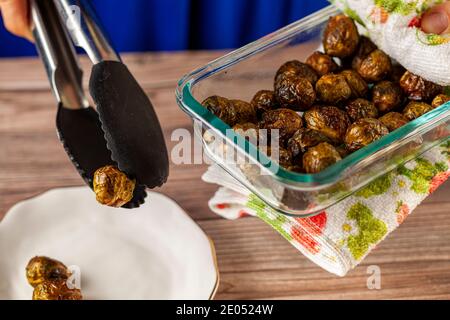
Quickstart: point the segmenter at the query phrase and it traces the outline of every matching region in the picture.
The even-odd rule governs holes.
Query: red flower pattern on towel
[[[327,215],[325,211],[317,215],[312,217],[306,218],[297,218],[295,219],[299,226],[295,225],[291,227],[291,236],[295,240],[312,254],[317,254],[320,249],[319,243],[315,240],[315,236],[321,235],[326,225],[327,219]]]
[[[446,171],[448,172],[444,172],[438,173],[430,182],[430,186],[429,191],[430,195],[432,193],[442,184],[450,177],[450,171]]]
[[[238,218],[242,218],[250,216],[250,214],[244,210],[240,210],[238,213]]]
[[[410,211],[410,210],[407,204],[400,200],[401,201],[398,201],[396,212],[397,216],[397,221],[399,225],[403,223],[407,216],[409,215]]]
[[[417,28],[421,27],[421,18],[417,16],[413,18],[412,18],[407,26],[411,28],[415,27]]]
[[[382,24],[386,23],[389,17],[389,12],[385,9],[381,7],[374,7],[371,12],[370,15],[370,21],[371,19],[372,23],[377,24],[377,23]]]
[[[231,206],[227,203],[219,203],[221,204],[216,204],[216,208],[221,210],[229,208]]]

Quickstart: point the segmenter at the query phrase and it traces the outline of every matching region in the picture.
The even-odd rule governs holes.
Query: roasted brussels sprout
[[[303,165],[305,172],[310,174],[317,173],[321,171],[342,159],[338,151],[330,144],[326,142],[323,142],[313,147],[309,148],[303,156]]]
[[[285,63],[279,68],[276,74],[275,78],[275,82],[279,81],[281,77],[292,75],[307,79],[313,86],[317,82],[318,76],[315,70],[310,66],[297,60],[293,60]]]
[[[418,100],[429,101],[434,97],[442,92],[442,87],[438,85],[424,79],[423,78],[408,71],[406,71],[403,75],[400,80],[400,85],[403,90],[406,94],[409,99],[414,100]]]
[[[43,256],[36,256],[29,261],[26,267],[26,276],[28,281],[31,286],[35,287],[40,284],[46,281],[61,280],[66,280],[70,276],[70,272],[64,264],[59,261]]]
[[[287,150],[281,147],[278,148],[278,153],[274,152],[272,148],[270,147],[261,147],[260,150],[261,151],[267,154],[267,156],[274,160],[282,167],[287,168],[292,166],[293,165],[292,160],[292,154]]]
[[[365,99],[359,98],[350,102],[346,105],[345,109],[348,115],[353,122],[358,120],[362,118],[377,118],[378,116],[378,110],[373,103]]]
[[[362,148],[386,135],[390,132],[381,121],[371,118],[365,118],[356,121],[349,127],[346,133],[345,138],[345,143],[348,150],[352,152]]]
[[[35,300],[82,300],[82,295],[80,289],[70,289],[68,288],[65,280],[58,280],[54,281],[45,281],[37,285],[34,289],[32,299]]]
[[[411,121],[419,117],[432,110],[432,106],[426,103],[422,102],[414,101],[410,101],[403,111],[403,114],[407,119]]]
[[[262,119],[259,125],[260,128],[269,130],[268,134],[270,134],[270,130],[275,129],[279,129],[279,136],[281,144],[285,142],[299,129],[303,126],[303,121],[300,115],[299,115],[294,111],[290,109],[284,108],[273,110],[267,112],[263,114]]]
[[[368,38],[365,36],[361,36],[360,39],[358,47],[352,61],[352,68],[357,71],[360,67],[363,60],[366,59],[369,54],[377,49],[376,45]]]
[[[339,67],[332,57],[319,51],[315,51],[314,53],[307,58],[306,63],[307,64],[313,68],[319,76],[323,76],[323,75],[337,71]]]
[[[382,51],[377,49],[373,51],[364,59],[361,62],[356,70],[362,77],[366,81],[370,83],[381,81],[390,75],[392,71],[392,67],[391,58]]]
[[[318,80],[316,84],[316,88],[317,98],[321,101],[328,104],[338,104],[343,102],[349,99],[352,95],[352,90],[346,80],[346,77],[340,74],[328,74],[323,76]]]
[[[329,138],[334,142],[339,142],[343,141],[347,128],[351,124],[347,114],[343,111],[336,107],[332,106],[322,106],[318,107],[316,106],[305,112],[304,117],[305,122],[307,127],[311,129],[316,130],[320,132]]]
[[[313,104],[316,98],[316,94],[313,86],[310,81],[305,78],[290,74],[291,75],[280,76],[275,83],[275,91],[276,97],[278,101],[283,107],[301,111],[306,110]]]
[[[256,122],[256,110],[251,104],[244,101],[238,100],[230,100],[226,98],[218,96],[211,96],[203,101],[202,105],[219,118],[226,123],[231,126],[232,126],[238,123],[252,122]]]
[[[345,70],[340,73],[340,74],[344,76],[352,92],[352,97],[356,98],[361,97],[366,97],[366,96],[368,92],[368,85],[364,80],[356,71],[352,70]]]
[[[257,117],[256,110],[250,103],[240,100],[234,99],[229,101],[234,105],[236,116],[237,123],[257,122]]]
[[[312,129],[306,128],[302,128],[297,131],[294,134],[289,140],[287,146],[288,150],[292,153],[293,158],[300,156],[303,153],[309,148],[314,146],[322,142],[327,142],[331,143],[331,140],[326,136],[320,132]]]
[[[269,90],[259,90],[254,96],[251,101],[251,103],[256,112],[258,117],[260,117],[264,112],[275,109],[278,107],[278,103],[276,99],[275,94],[273,91]]]
[[[388,128],[388,130],[391,132],[399,128],[408,123],[408,119],[402,114],[397,112],[389,112],[378,119]]]
[[[348,57],[354,53],[359,43],[359,34],[356,26],[352,19],[342,14],[330,18],[324,32],[323,43],[325,53],[331,56],[342,58]]]
[[[445,94],[438,94],[433,100],[431,104],[431,105],[433,109],[438,107],[450,101],[450,96]]]
[[[205,99],[202,103],[202,105],[219,118],[224,122],[231,126],[237,123],[237,115],[234,106],[231,101],[226,98],[218,96],[212,96]]]
[[[127,177],[127,175],[114,166],[110,165],[98,169],[94,174],[93,185],[93,189],[96,195],[96,198],[99,203],[109,206],[116,207],[120,207],[126,204],[132,199],[136,181]]]
[[[381,81],[374,86],[372,92],[372,100],[378,110],[382,113],[388,112],[397,108],[401,106],[403,102],[403,96],[402,91],[399,85],[393,82],[389,81]]]

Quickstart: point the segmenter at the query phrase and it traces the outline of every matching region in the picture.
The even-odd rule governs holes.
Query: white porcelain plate
[[[15,205],[0,223],[0,299],[31,299],[32,289],[25,279],[25,267],[29,259],[37,255],[43,255],[60,260],[68,266],[73,265],[79,267],[81,272],[81,289],[85,299],[208,299],[213,297],[218,284],[218,274],[215,254],[211,241],[203,232],[175,202],[161,194],[150,192],[144,205],[137,209],[130,210],[110,208],[98,204],[92,191],[86,187],[76,187],[51,190],[43,194]]]

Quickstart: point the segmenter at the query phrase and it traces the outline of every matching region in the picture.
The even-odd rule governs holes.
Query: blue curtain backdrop
[[[115,47],[121,52],[140,51],[163,51],[197,49],[214,49],[237,48],[324,7],[329,3],[325,0],[131,0],[127,1],[119,0],[92,0],[103,23]],[[0,30],[0,56],[27,56],[36,54],[34,46],[26,41],[9,35],[1,23]]]

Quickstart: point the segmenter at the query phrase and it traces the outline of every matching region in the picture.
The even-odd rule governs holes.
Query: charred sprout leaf
[[[46,281],[60,280],[66,280],[70,276],[70,272],[64,264],[59,261],[43,256],[36,256],[29,261],[26,267],[26,276],[28,281],[31,286],[35,287],[40,284]]]
[[[372,92],[372,100],[378,110],[382,113],[388,112],[397,108],[401,106],[403,102],[403,96],[402,91],[399,85],[393,82],[389,81],[381,81],[374,86]]]
[[[352,101],[346,105],[345,109],[348,115],[353,122],[363,118],[377,118],[378,116],[378,110],[373,103],[365,99],[359,98]]]
[[[443,94],[438,94],[433,100],[431,104],[431,105],[433,109],[438,107],[450,101],[450,96]]]
[[[267,129],[269,135],[271,130],[278,129],[279,131],[280,145],[286,141],[299,129],[303,126],[303,121],[300,115],[298,115],[294,110],[283,108],[272,110],[267,112],[263,114],[262,119],[259,126],[262,129]]]
[[[370,118],[365,118],[359,120],[355,122],[349,127],[345,136],[345,143],[348,150],[353,152],[362,148],[379,139],[385,135],[389,134],[389,131],[384,124],[380,121],[376,119]]]
[[[318,76],[315,70],[310,66],[297,60],[293,60],[285,63],[279,68],[276,74],[275,78],[275,82],[278,82],[279,78],[292,75],[307,79],[313,86],[318,80]]]
[[[378,49],[371,52],[366,58],[362,60],[359,66],[356,70],[362,77],[366,81],[371,83],[380,81],[391,75],[392,70],[392,66],[391,59],[381,50]]]
[[[289,151],[292,153],[293,157],[297,157],[306,152],[308,148],[312,147],[322,142],[327,142],[331,143],[331,140],[326,136],[320,132],[312,129],[306,128],[302,128],[297,131],[294,134],[289,140],[287,146]]]
[[[278,107],[278,103],[276,100],[275,94],[273,91],[269,90],[259,90],[254,96],[251,102],[252,105],[256,111],[256,112],[259,118],[264,112],[275,109]]]
[[[408,104],[403,111],[403,115],[410,121],[411,121],[419,117],[432,110],[433,108],[429,104],[422,102],[412,101],[408,103]]]
[[[345,78],[352,92],[352,97],[356,98],[361,97],[366,97],[369,89],[368,90],[368,85],[364,80],[356,71],[352,70],[345,70],[340,73],[345,77]]]
[[[377,49],[376,45],[368,38],[364,36],[362,36],[361,35],[359,44],[354,57],[353,58],[352,63],[352,67],[354,70],[358,70],[360,68],[362,61],[366,59],[369,54]]]
[[[315,51],[314,53],[307,58],[306,63],[307,64],[313,68],[319,76],[323,76],[323,75],[337,71],[339,67],[332,57],[319,51]]]
[[[316,94],[314,90],[313,86],[310,81],[305,78],[294,75],[287,75],[283,76],[280,76],[275,83],[275,92],[277,100],[283,107],[301,111],[306,110],[313,104],[316,98]]]
[[[34,288],[32,300],[82,300],[82,295],[80,289],[70,289],[67,287],[66,280],[57,280],[55,281],[45,281],[39,284]]]
[[[414,100],[419,100],[428,101],[437,95],[442,92],[442,87],[438,85],[424,79],[423,78],[408,71],[406,71],[400,80],[400,85],[403,90],[406,94],[409,99]]]
[[[391,132],[399,128],[408,123],[408,119],[402,114],[397,112],[390,112],[379,118],[379,119],[388,129]]]
[[[120,207],[126,204],[132,199],[136,181],[133,179],[128,178],[127,175],[114,166],[108,165],[97,170],[94,174],[93,185],[93,189],[96,195],[96,198],[99,203],[109,206],[116,207]]]
[[[303,165],[305,172],[310,174],[317,173],[321,171],[342,159],[338,151],[330,144],[326,142],[323,142],[313,147],[309,148],[307,152],[303,156]]]
[[[349,99],[352,95],[352,90],[346,80],[345,76],[338,74],[328,74],[323,76],[318,80],[316,84],[316,88],[317,98],[321,101],[328,104],[338,104],[343,102]]]
[[[336,107],[332,106],[322,106],[318,107],[314,107],[304,113],[304,119],[307,127],[311,129],[316,130],[320,132],[329,138],[334,142],[339,142],[343,141],[347,128],[351,124],[347,114],[343,111]]]
[[[352,19],[351,19],[344,15],[338,15],[330,18],[324,32],[323,43],[325,53],[331,56],[342,58],[350,56],[354,53],[357,48],[359,41],[359,34],[357,28]]]

